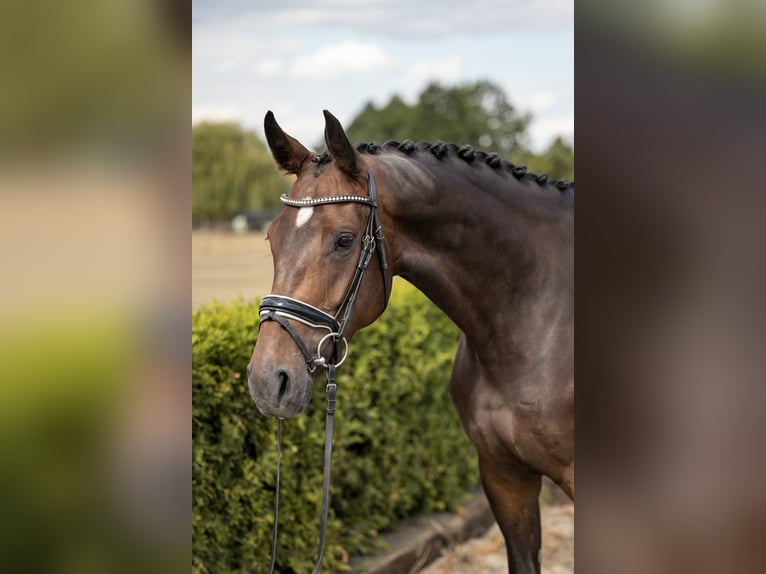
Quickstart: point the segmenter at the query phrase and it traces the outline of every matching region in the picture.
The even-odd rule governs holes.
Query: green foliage
[[[530,115],[521,113],[511,104],[501,87],[487,81],[480,81],[446,88],[438,83],[431,83],[420,94],[416,104],[410,107],[398,96],[393,96],[386,106],[378,109],[371,103],[367,103],[362,111],[348,127],[347,132],[352,141],[377,141],[381,143],[390,139],[402,140],[407,139],[433,141],[442,140],[460,145],[470,144],[480,148],[495,151],[502,156],[509,157],[525,150],[526,132],[530,119]]]
[[[410,285],[398,282],[389,309],[376,323],[355,336],[347,362],[339,370],[330,517],[323,571],[341,571],[347,555],[372,551],[379,546],[378,533],[410,514],[452,508],[478,480],[474,451],[459,424],[451,402],[448,383],[458,332],[452,322]],[[193,313],[193,573],[264,572],[269,559],[275,477],[275,420],[260,416],[251,400],[244,373],[257,336],[258,302],[215,303]],[[278,571],[283,573],[310,572],[318,541],[324,431],[324,379],[317,379],[309,411],[284,423]]]
[[[0,563],[2,572],[33,572],[141,574],[176,572],[178,564],[187,564],[186,537],[178,534],[179,516],[176,504],[164,505],[146,521],[147,513],[131,512],[175,487],[188,490],[188,474],[178,474],[182,467],[164,462],[188,458],[188,448],[166,437],[176,432],[175,424],[156,417],[155,399],[180,395],[183,402],[185,381],[167,377],[167,358],[162,352],[150,358],[145,353],[147,339],[157,339],[134,314],[69,304],[58,309],[41,307],[15,319],[10,317],[0,325],[0,507]],[[161,431],[150,449],[142,449],[147,426]],[[162,373],[164,389],[156,395],[157,372]],[[116,474],[117,469],[131,471],[130,477]],[[187,404],[174,405],[188,414]],[[141,479],[154,480],[147,489]]]
[[[520,112],[512,105],[502,89],[488,80],[448,87],[432,82],[420,94],[417,102],[411,106],[395,95],[381,109],[369,102],[346,129],[351,141],[424,140],[434,142],[440,140],[462,145],[469,144],[488,151],[493,151],[516,164],[527,164],[535,173],[545,173],[556,179],[574,179],[573,149],[560,138],[556,139],[546,151],[536,156],[526,148],[527,131],[531,116]],[[245,211],[276,211],[280,208],[279,195],[290,191],[292,179],[281,175],[276,168],[266,145],[253,133],[231,123],[204,123],[193,126],[192,133],[193,180],[192,187],[192,217],[194,225],[228,219]]]
[[[512,105],[501,87],[486,81],[482,81],[449,87],[432,82],[420,95],[416,104],[410,106],[395,94],[384,107],[378,108],[369,101],[348,127],[347,132],[351,141],[376,141],[380,143],[393,139],[400,141],[405,139],[450,142],[460,145],[469,144],[481,149],[494,152],[516,164],[525,164],[536,173],[544,173],[555,179],[574,179],[574,156],[572,147],[559,137],[542,154],[535,154],[527,148],[527,131],[531,116],[520,112]]]
[[[291,182],[277,171],[269,151],[253,132],[243,130],[238,125],[229,123],[202,123],[192,127],[192,168],[193,172],[192,195],[192,216],[194,224],[227,219],[238,213],[254,210],[277,210],[280,204],[279,195],[289,191]]]
[[[567,143],[560,137],[557,137],[544,152],[538,155],[530,153],[521,156],[515,163],[523,163],[527,165],[532,172],[539,173],[546,173],[550,178],[561,179],[574,180],[574,152],[572,146]]]
[[[64,3],[47,1],[44,5],[22,2],[4,2],[0,24],[0,69],[4,70],[0,95],[0,149],[5,162],[12,153],[27,152],[34,161],[32,169],[40,169],[39,162],[52,160],[47,153],[53,150],[68,158],[76,151],[77,163],[84,157],[109,165],[115,160],[132,162],[150,149],[154,152],[169,138],[178,137],[179,99],[185,97],[188,71],[180,63],[175,41],[183,37],[168,37],[169,13],[142,8],[130,0],[74,0]],[[22,22],[35,22],[30,26],[20,26]]]

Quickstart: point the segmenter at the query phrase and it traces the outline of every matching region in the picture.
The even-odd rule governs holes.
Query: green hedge
[[[330,514],[323,572],[344,571],[348,556],[372,551],[380,546],[378,534],[411,514],[453,508],[479,480],[473,448],[463,433],[451,403],[448,382],[459,330],[448,319],[409,284],[397,283],[388,311],[373,325],[355,336],[347,362],[338,371],[338,406],[336,414]],[[259,414],[249,395],[244,373],[257,335],[257,302],[214,303],[193,313],[193,573],[266,572],[269,558],[275,473],[275,421]],[[278,572],[310,573],[318,541],[324,430],[324,379],[317,379],[309,411],[284,423]]]

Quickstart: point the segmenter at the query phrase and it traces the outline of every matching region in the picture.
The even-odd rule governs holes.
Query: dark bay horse
[[[510,573],[539,572],[540,524],[538,500],[542,475],[547,475],[574,499],[574,404],[573,295],[574,186],[566,181],[553,181],[468,146],[406,142],[352,146],[338,120],[325,110],[327,152],[317,156],[281,129],[270,111],[265,118],[265,133],[277,165],[297,178],[284,207],[268,230],[275,266],[273,291],[279,301],[298,301],[310,315],[333,317],[344,304],[363,251],[362,239],[373,218],[368,198],[371,184],[377,195],[375,218],[387,252],[387,262],[382,261],[383,249],[370,250],[370,270],[358,283],[354,311],[344,331],[347,339],[383,313],[394,274],[408,279],[446,313],[462,330],[450,384],[452,398],[463,426],[478,453],[482,484],[506,541]],[[284,319],[293,333],[275,321],[264,321],[248,370],[249,391],[261,413],[286,419],[307,408],[314,376],[295,337],[328,358],[333,345],[319,345],[326,332],[305,320]],[[332,203],[315,201],[332,197]]]

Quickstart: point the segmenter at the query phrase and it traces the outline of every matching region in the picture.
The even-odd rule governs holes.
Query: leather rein
[[[329,503],[329,489],[332,455],[332,442],[336,396],[335,368],[343,363],[348,353],[348,345],[345,335],[352,318],[354,308],[364,275],[374,252],[377,251],[382,275],[384,294],[384,311],[391,296],[386,274],[388,266],[384,235],[377,216],[377,191],[372,171],[368,168],[368,196],[354,195],[344,195],[310,199],[294,199],[285,194],[280,197],[282,203],[286,206],[298,208],[332,204],[357,203],[368,206],[370,210],[362,246],[360,258],[345,294],[334,316],[304,302],[289,297],[271,294],[263,298],[259,307],[260,325],[267,321],[275,321],[291,336],[304,357],[309,373],[314,374],[319,366],[325,368],[327,377],[326,390],[327,403],[326,412],[322,498],[319,549],[312,574],[318,573],[323,556]],[[276,559],[281,455],[281,419],[277,420],[277,465],[274,510],[274,523],[269,574],[273,574]],[[296,321],[313,328],[325,329],[329,332],[318,342],[316,354],[312,353],[289,322]],[[332,341],[333,347],[329,360],[324,357],[321,349],[327,340]]]

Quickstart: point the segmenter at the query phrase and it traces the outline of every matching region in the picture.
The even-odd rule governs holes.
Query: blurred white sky
[[[573,0],[353,0],[193,0],[193,65],[192,120],[235,120],[262,135],[263,115],[271,108],[282,126],[310,148],[321,140],[324,124],[322,108],[332,112],[347,125],[369,99],[382,105],[395,93],[412,103],[429,80],[438,80],[446,84],[487,79],[501,85],[514,105],[535,115],[529,131],[533,150],[542,151],[558,134],[573,142],[574,130]]]

